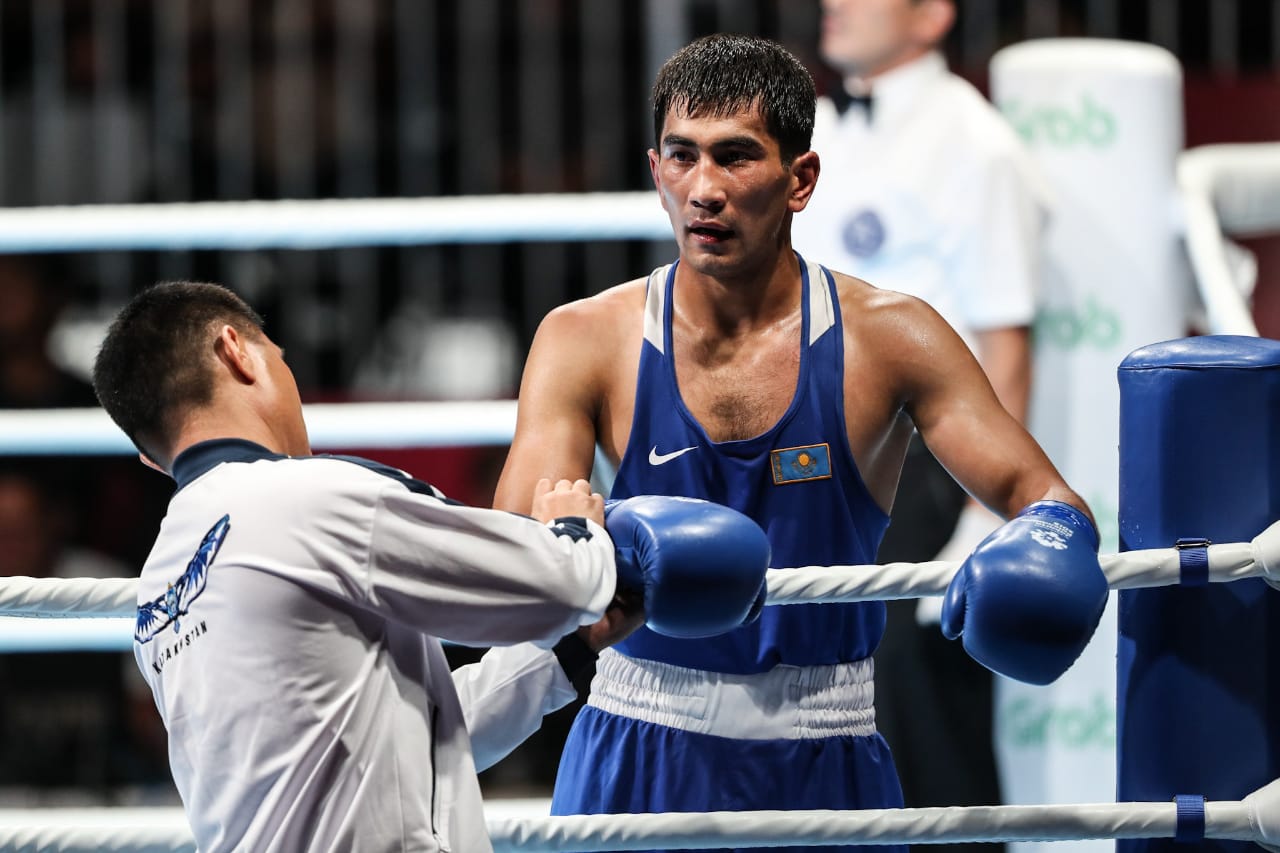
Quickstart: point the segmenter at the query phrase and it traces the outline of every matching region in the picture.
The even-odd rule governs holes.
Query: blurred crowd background
[[[807,63],[822,89],[834,80],[817,58],[818,0],[0,0],[0,206],[644,190],[650,186],[645,151],[652,141],[647,89],[660,63],[691,38],[718,30],[777,38]],[[104,323],[132,292],[159,279],[194,278],[232,285],[266,316],[269,333],[286,348],[306,401],[510,398],[535,325],[551,307],[647,272],[673,254],[665,242],[578,241],[557,243],[271,251],[121,252],[0,256],[0,408],[95,406],[86,375]],[[1280,140],[1280,0],[959,0],[960,21],[946,47],[953,68],[985,90],[988,62],[996,49],[1031,37],[1082,36],[1138,40],[1168,47],[1185,67],[1186,145]],[[173,802],[162,729],[127,653],[0,654],[0,804]],[[2,459],[0,463],[0,575],[131,576],[142,563],[172,487],[166,479],[127,458]],[[487,506],[506,449],[456,448],[372,453],[471,503]],[[571,710],[558,715],[525,748],[483,777],[488,793],[548,793]],[[1280,337],[1280,239],[1243,241],[1260,259],[1254,310],[1263,335]]]

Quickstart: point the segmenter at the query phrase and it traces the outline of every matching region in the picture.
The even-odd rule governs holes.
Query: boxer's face
[[[954,11],[949,0],[823,0],[822,33],[819,47],[824,59],[841,73],[871,76],[888,70],[919,55],[933,46],[949,29]]]
[[[682,261],[705,275],[720,278],[748,276],[772,261],[780,249],[790,245],[790,215],[804,208],[817,176],[817,155],[807,151],[786,165],[782,160],[778,141],[770,134],[759,110],[751,107],[728,116],[688,116],[673,107],[663,125],[660,149],[648,152],[652,175],[663,206],[670,218]]]

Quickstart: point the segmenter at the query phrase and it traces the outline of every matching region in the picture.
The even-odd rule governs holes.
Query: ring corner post
[[[1280,593],[1258,578],[1224,584],[1191,584],[1120,592],[1117,674],[1117,800],[1166,802],[1181,794],[1201,794],[1211,800],[1238,800],[1280,776]],[[1204,537],[1214,542],[1249,541],[1280,516],[1280,341],[1238,336],[1204,336],[1154,344],[1132,352],[1119,366],[1120,406],[1119,530],[1121,550],[1171,547],[1179,539]],[[1189,847],[1171,839],[1117,840],[1118,853],[1180,853]],[[1256,848],[1249,842],[1205,840],[1195,848],[1246,853]]]

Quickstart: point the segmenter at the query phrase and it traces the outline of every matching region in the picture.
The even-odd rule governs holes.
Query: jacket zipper
[[[438,805],[439,773],[437,761],[438,727],[439,707],[433,706],[431,713],[431,743],[429,753],[432,771],[432,782],[430,806],[430,826],[432,834],[440,844],[442,849],[447,849],[444,839],[440,837],[437,820],[438,816],[437,811]]]

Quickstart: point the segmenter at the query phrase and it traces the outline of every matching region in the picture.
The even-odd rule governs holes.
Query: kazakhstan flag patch
[[[828,479],[832,477],[829,446],[826,442],[814,445],[774,450],[770,453],[774,485],[780,485],[822,479]]]

